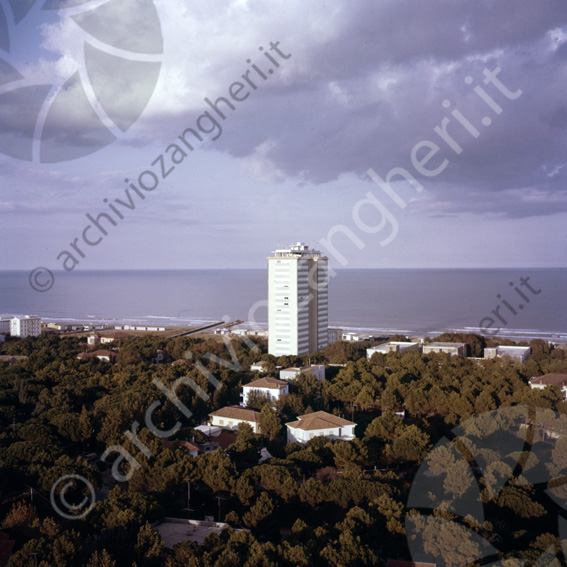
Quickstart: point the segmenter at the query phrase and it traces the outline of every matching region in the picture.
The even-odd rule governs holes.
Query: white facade
[[[236,406],[229,406],[218,410],[209,414],[210,420],[209,425],[231,430],[237,430],[240,423],[248,423],[252,428],[254,433],[259,433],[259,419],[260,413],[256,411]]]
[[[419,343],[413,342],[402,342],[394,341],[390,342],[366,349],[367,354],[367,358],[370,359],[375,352],[386,354],[390,352],[402,352],[408,350],[415,350],[419,351]]]
[[[467,347],[466,343],[453,343],[434,342],[423,344],[422,349],[422,354],[441,353],[445,353],[454,356],[466,357]]]
[[[91,346],[100,344],[101,340],[100,334],[96,333],[92,333],[94,334],[89,335],[87,339],[87,340],[88,345],[92,345]]]
[[[528,359],[531,353],[531,347],[513,346],[497,346],[499,347],[487,348],[484,349],[484,358],[509,357],[512,361],[523,363]]]
[[[323,411],[320,411],[309,414],[299,416],[295,422],[286,423],[287,431],[287,443],[295,442],[304,443],[317,436],[324,436],[349,441],[355,438],[354,431],[356,424]]]
[[[360,341],[369,340],[373,338],[371,335],[359,333],[351,332],[346,332],[342,334],[342,341]]]
[[[10,334],[17,337],[24,338],[31,336],[38,337],[41,333],[41,319],[37,317],[24,316],[26,317],[15,317],[11,319]]]
[[[292,367],[280,370],[279,376],[281,380],[293,380],[297,378],[301,374],[312,374],[320,381],[325,379],[325,365],[310,365],[312,366],[298,367]]]
[[[253,392],[268,396],[271,403],[274,404],[280,397],[280,396],[289,394],[289,387],[288,383],[273,378],[267,377],[256,380],[242,387],[242,395],[243,399],[242,403],[243,407],[248,405],[248,397]]]
[[[268,260],[268,317],[269,321],[268,344],[268,352],[274,356],[310,354],[328,346],[328,259],[300,242],[287,249],[278,249]]]

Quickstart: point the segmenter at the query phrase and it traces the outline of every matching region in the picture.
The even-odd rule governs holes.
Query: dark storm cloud
[[[567,49],[562,29],[567,23],[567,3],[554,0],[535,3],[527,0],[460,2],[441,0],[425,2],[395,1],[343,5],[337,16],[337,29],[329,40],[305,47],[295,45],[294,57],[302,62],[289,84],[266,90],[258,102],[242,109],[219,146],[237,157],[250,156],[261,143],[270,140],[269,159],[278,170],[314,184],[326,183],[349,171],[366,179],[367,168],[373,168],[383,177],[394,167],[406,167],[447,210],[481,212],[499,211],[507,217],[553,214],[567,209],[566,200],[553,195],[565,188],[565,139],[567,76],[566,71]],[[437,163],[446,158],[450,163],[438,177],[425,178],[412,169],[411,152],[415,143],[428,139],[440,146]],[[448,129],[464,150],[459,156],[442,141],[433,129],[447,116],[452,122]],[[483,70],[501,69],[498,77],[510,92],[522,91],[520,98],[508,99],[492,84],[484,84]],[[472,137],[449,113],[457,108],[480,133]],[[503,109],[497,115],[473,89],[479,84]],[[471,191],[483,197],[473,202],[469,197]],[[483,126],[482,119],[490,117],[491,126]],[[448,110],[441,106],[444,100],[451,101]],[[467,76],[473,77],[473,85],[464,83]],[[529,199],[519,198],[525,193],[531,195]],[[263,126],[251,128],[251,123]]]

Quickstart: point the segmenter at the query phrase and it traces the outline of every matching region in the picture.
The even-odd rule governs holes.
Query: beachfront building
[[[454,356],[466,357],[467,351],[467,345],[463,343],[441,342],[423,343],[422,350],[423,354],[441,353],[445,353]]]
[[[553,386],[558,386],[562,392],[565,400],[567,401],[567,374],[555,374],[548,374],[538,377],[532,377],[529,381],[530,387],[533,389],[537,389],[542,390],[545,388]]]
[[[378,352],[379,353],[385,354],[393,352],[396,353],[403,352],[409,350],[415,350],[419,351],[419,343],[415,342],[404,342],[392,341],[366,349],[367,354],[367,358],[370,359],[374,353]]]
[[[16,337],[25,338],[29,336],[38,337],[41,333],[41,318],[37,317],[26,316],[24,317],[12,317],[10,325],[10,335]]]
[[[499,347],[487,348],[484,349],[484,358],[508,358],[514,362],[523,363],[528,359],[531,353],[531,347],[513,346],[497,346]]]
[[[298,416],[297,421],[286,423],[287,431],[287,443],[295,442],[304,443],[317,436],[322,436],[349,441],[355,438],[354,431],[355,423],[323,411],[319,411],[312,413]]]
[[[351,341],[358,342],[367,340],[371,340],[375,337],[366,333],[347,332],[343,332],[341,341]]]
[[[115,331],[107,335],[100,336],[100,344],[106,344],[114,342],[112,341],[128,338],[134,338],[135,335],[119,331]]]
[[[219,427],[222,429],[237,430],[240,423],[248,423],[252,428],[254,433],[259,433],[259,419],[260,413],[254,410],[241,407],[242,406],[228,406],[215,411],[209,414],[210,420],[208,425]]]
[[[305,355],[325,348],[328,344],[328,259],[319,252],[300,242],[285,249],[278,249],[268,259],[268,318],[269,322],[268,343],[268,352],[274,356],[291,355]]]
[[[243,399],[242,403],[243,407],[248,405],[249,396],[254,393],[259,395],[266,396],[266,401],[269,401],[273,405],[283,395],[287,395],[289,392],[289,386],[287,382],[270,377],[264,377],[243,386],[242,389],[243,391],[241,395]]]
[[[311,374],[315,376],[317,380],[321,381],[325,379],[325,365],[309,365],[311,366],[297,367],[291,367],[284,369],[280,370],[279,376],[281,380],[285,380],[287,381],[294,380],[301,374]]]

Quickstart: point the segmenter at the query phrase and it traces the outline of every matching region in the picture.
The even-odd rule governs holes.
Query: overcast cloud
[[[161,155],[170,160],[165,148],[209,110],[222,129],[206,135],[156,188],[137,201],[98,246],[87,248],[76,269],[120,268],[263,267],[266,255],[277,246],[299,240],[322,246],[337,224],[349,228],[364,245],[359,247],[340,234],[335,239],[350,267],[565,266],[567,237],[566,129],[567,125],[567,4],[562,0],[481,0],[274,1],[111,0],[30,2],[14,11],[14,2],[0,0],[0,153],[0,204],[2,215],[0,261],[6,269],[62,268],[58,256],[87,225],[87,216],[109,211],[107,202],[125,198],[126,179],[135,180]],[[373,234],[360,230],[353,217],[353,207],[371,191],[395,220]],[[407,206],[403,209],[367,175],[370,168],[383,179],[394,168],[404,168],[424,189],[420,191],[397,176],[392,187]],[[221,103],[224,121],[203,101],[227,96],[234,81],[242,81],[250,95],[231,110]],[[385,216],[367,205],[359,210],[367,225],[378,226]],[[253,91],[241,77],[255,63],[268,79],[251,72],[258,85]],[[155,11],[155,18],[140,18],[140,5]],[[433,152],[422,173],[414,163]],[[263,55],[272,54],[281,66],[276,67]],[[270,50],[270,42],[278,42],[278,51]],[[412,148],[421,143],[412,163]],[[76,159],[60,162],[62,154]],[[485,83],[485,70],[494,78]]]

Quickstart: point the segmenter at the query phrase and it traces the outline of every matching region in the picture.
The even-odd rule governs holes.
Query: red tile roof
[[[529,380],[531,384],[552,385],[567,386],[567,374],[547,374],[540,377],[533,377]]]
[[[254,410],[244,408],[240,406],[229,406],[215,411],[210,413],[209,416],[214,416],[231,419],[234,419],[252,422],[258,422],[259,420],[260,413]]]
[[[319,411],[301,416],[298,416],[298,421],[287,423],[286,425],[294,429],[299,429],[307,431],[311,431],[355,425],[357,424],[323,411]]]
[[[236,441],[236,436],[233,432],[227,431],[223,431],[216,437],[214,437],[214,442],[218,443],[221,448],[225,450]]]
[[[200,447],[196,444],[185,440],[171,440],[163,439],[162,444],[166,449],[170,449],[174,450],[176,445],[180,448],[185,448],[188,452],[193,451],[198,451]]]
[[[243,385],[243,387],[250,388],[259,388],[279,390],[283,389],[288,387],[288,382],[278,380],[278,379],[270,377],[265,377]]]

